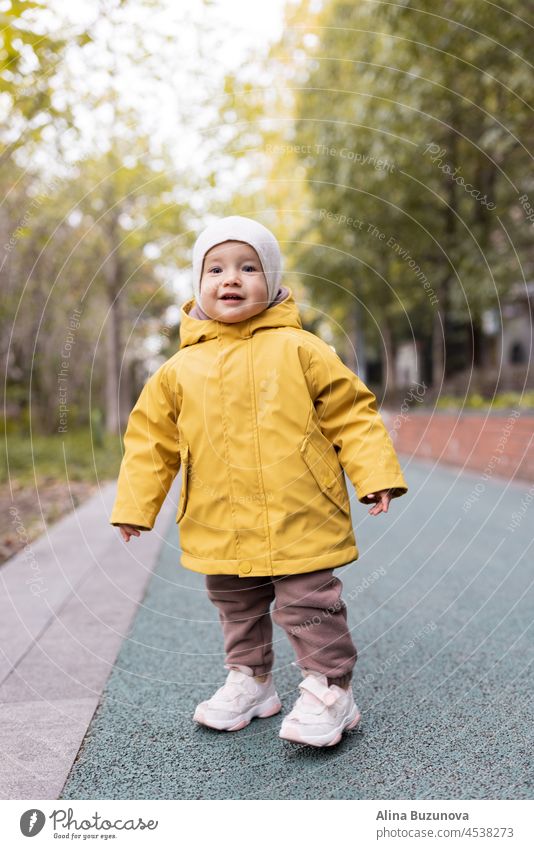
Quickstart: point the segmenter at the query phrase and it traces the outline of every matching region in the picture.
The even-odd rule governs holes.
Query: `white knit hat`
[[[230,240],[244,242],[252,246],[258,254],[266,278],[270,305],[277,295],[282,274],[282,259],[279,244],[272,232],[259,222],[249,218],[238,216],[230,216],[218,220],[204,229],[198,237],[194,245],[192,254],[193,260],[193,284],[196,303],[200,305],[200,285],[204,256],[214,246]]]

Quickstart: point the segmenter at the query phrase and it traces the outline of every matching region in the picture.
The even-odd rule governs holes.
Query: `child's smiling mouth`
[[[231,301],[240,301],[244,299],[242,295],[237,294],[226,294],[222,296],[221,296],[220,300]]]

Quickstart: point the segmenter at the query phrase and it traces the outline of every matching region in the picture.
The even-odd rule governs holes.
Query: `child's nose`
[[[225,278],[224,283],[227,284],[231,284],[235,282],[241,282],[240,269],[232,269],[234,270],[229,270]]]

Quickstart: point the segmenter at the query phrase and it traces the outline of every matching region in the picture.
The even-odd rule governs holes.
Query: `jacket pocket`
[[[190,471],[190,457],[189,446],[183,443],[180,447],[180,451],[182,478],[182,483],[176,518],[176,523],[179,523],[185,514],[188,498]]]
[[[339,463],[333,446],[320,430],[316,428],[307,434],[300,447],[301,455],[312,475],[322,491],[339,509],[350,516],[350,504],[343,476],[343,471]]]

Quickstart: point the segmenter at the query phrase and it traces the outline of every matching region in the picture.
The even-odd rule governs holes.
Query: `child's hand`
[[[120,524],[119,528],[121,535],[125,542],[129,542],[130,537],[133,536],[140,537],[140,530],[135,526],[130,525],[126,524]]]
[[[378,502],[368,511],[370,515],[377,515],[382,512],[388,512],[388,509],[391,498],[390,490],[382,490],[375,493],[371,493],[365,496],[370,501]]]

